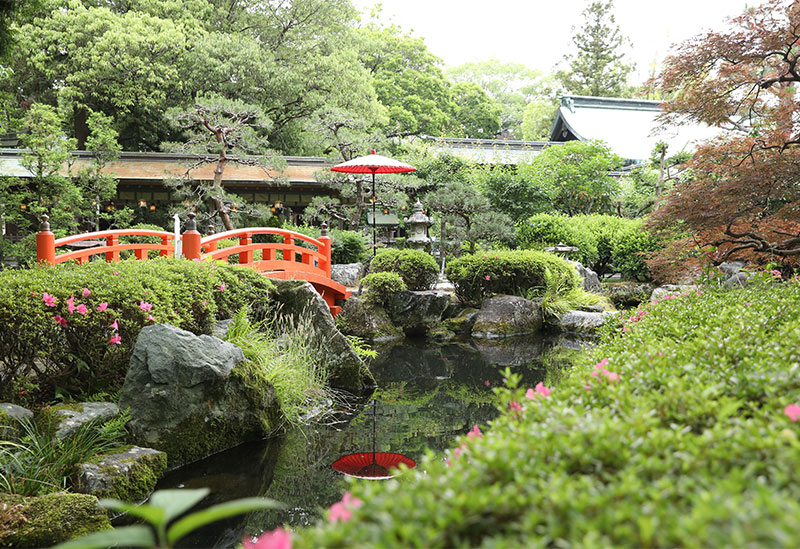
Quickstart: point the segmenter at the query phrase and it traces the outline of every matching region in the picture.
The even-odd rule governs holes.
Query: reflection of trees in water
[[[377,451],[399,452],[418,461],[428,449],[442,451],[451,446],[454,437],[467,431],[475,424],[484,426],[497,415],[493,388],[502,384],[502,367],[486,363],[487,356],[505,356],[521,363],[511,368],[521,374],[526,385],[533,386],[539,381],[553,382],[574,357],[556,343],[537,340],[526,346],[518,341],[519,348],[483,345],[481,349],[469,343],[435,346],[413,341],[407,341],[387,349],[370,365],[380,385],[373,396],[377,401]],[[372,415],[367,401],[356,402],[341,424],[329,426],[311,426],[253,445],[245,445],[212,457],[170,475],[172,484],[159,487],[175,487],[179,482],[187,487],[212,487],[212,503],[254,495],[270,497],[286,505],[286,509],[263,511],[222,523],[191,541],[197,547],[232,545],[240,541],[244,531],[255,532],[271,529],[281,524],[304,525],[321,517],[329,506],[340,499],[346,488],[344,476],[332,469],[332,462],[344,455],[372,450]]]

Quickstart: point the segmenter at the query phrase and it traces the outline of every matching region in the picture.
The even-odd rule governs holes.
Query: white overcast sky
[[[430,51],[442,59],[447,67],[491,58],[522,63],[531,68],[549,73],[571,46],[571,27],[578,27],[582,21],[581,14],[588,0],[382,0],[384,22],[391,21],[425,40]],[[679,42],[709,28],[720,28],[727,17],[740,14],[746,6],[760,5],[760,0],[614,0],[614,11],[617,23],[634,44],[629,56],[637,64],[637,74],[630,83],[637,84],[646,78],[653,63],[661,61],[672,43]],[[367,13],[377,2],[370,0],[353,0],[356,7]]]

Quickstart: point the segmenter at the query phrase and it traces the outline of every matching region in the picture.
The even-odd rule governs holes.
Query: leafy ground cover
[[[556,387],[519,388],[516,376],[508,372],[508,389],[498,389],[502,414],[484,434],[476,427],[445,460],[431,454],[399,480],[382,483],[352,482],[349,504],[329,513],[329,522],[293,534],[295,547],[347,546],[351,547],[558,546],[791,546],[800,543],[800,408],[800,283],[761,284],[737,291],[701,290],[652,302],[607,327],[600,344]]]

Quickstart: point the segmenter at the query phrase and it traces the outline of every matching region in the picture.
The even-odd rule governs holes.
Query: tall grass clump
[[[69,487],[76,472],[76,467],[98,454],[107,452],[120,446],[127,435],[126,426],[130,416],[125,412],[112,420],[96,419],[83,424],[73,433],[60,440],[53,436],[52,430],[25,419],[18,419],[20,434],[15,440],[0,440],[0,491],[25,496],[38,496],[63,490]]]
[[[253,321],[249,319],[247,308],[242,308],[234,315],[226,335],[226,340],[242,348],[244,355],[248,362],[249,374],[272,385],[279,400],[282,414],[288,423],[295,426],[308,423],[311,418],[330,409],[335,398],[334,391],[327,386],[329,374],[325,366],[321,350],[311,344],[314,329],[306,315],[297,319],[279,316],[276,320]]]

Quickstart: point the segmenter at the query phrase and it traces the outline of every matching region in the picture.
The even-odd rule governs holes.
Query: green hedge
[[[396,293],[408,289],[400,275],[392,272],[377,272],[369,274],[362,279],[361,283],[366,289],[365,300],[381,305],[386,305]]]
[[[370,272],[393,272],[399,274],[409,290],[427,290],[433,287],[437,280],[439,271],[436,262],[431,255],[421,250],[405,249],[401,250],[395,249],[386,249],[379,252],[372,260],[370,264]]]
[[[562,243],[578,248],[578,252],[570,256],[601,275],[617,271],[627,278],[639,280],[649,280],[650,274],[640,254],[659,250],[659,244],[656,238],[642,229],[642,219],[630,219],[607,215],[580,215],[571,217],[563,215],[537,214],[518,224],[517,235],[519,246],[526,249],[540,249]]]
[[[797,283],[744,289],[740,291],[696,293],[648,305],[620,324],[610,327],[600,343],[547,397],[525,398],[525,387],[509,392],[499,391],[503,413],[480,438],[460,438],[460,455],[449,454],[450,465],[431,453],[399,482],[351,482],[351,494],[364,502],[347,522],[327,523],[296,532],[294,547],[573,547],[791,547],[800,544],[800,424],[786,416],[786,405],[800,404],[800,380],[797,351],[800,347],[800,287]]]
[[[534,297],[544,295],[549,287],[553,286],[566,290],[574,289],[578,286],[579,280],[576,270],[562,258],[550,253],[528,250],[519,251],[498,251],[481,254],[467,255],[452,261],[446,267],[446,276],[454,284],[456,294],[463,302],[478,305],[486,298],[494,294],[506,294],[524,297]]]
[[[208,333],[217,317],[227,317],[248,304],[255,318],[266,318],[270,308],[270,293],[274,286],[267,278],[247,268],[163,258],[150,261],[133,260],[114,263],[96,261],[83,265],[70,264],[0,272],[0,398],[20,397],[19,392],[38,393],[40,398],[50,398],[59,391],[81,394],[118,388],[125,374],[129,357],[141,327],[151,323],[168,323],[196,333]],[[45,293],[56,301],[52,307],[47,305]],[[75,309],[70,313],[69,298]]]

